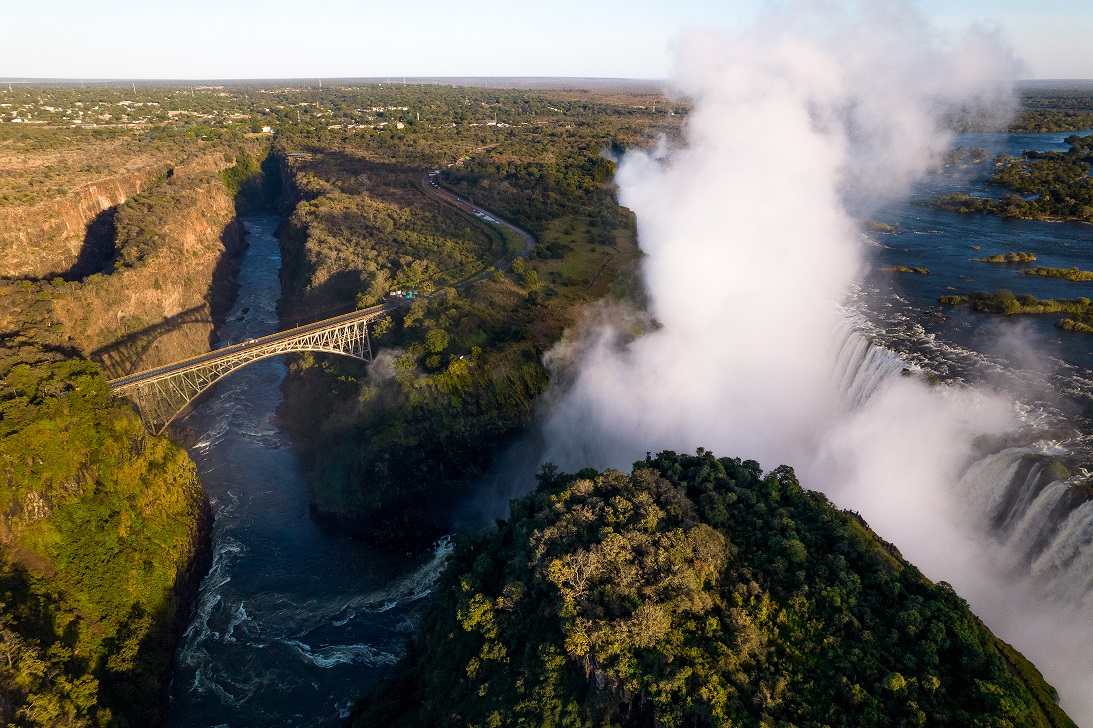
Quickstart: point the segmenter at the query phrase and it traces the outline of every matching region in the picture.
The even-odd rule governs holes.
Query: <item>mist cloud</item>
[[[864,268],[864,245],[852,214],[904,192],[950,145],[946,119],[970,110],[1000,118],[1010,112],[1010,81],[1021,66],[991,32],[976,29],[954,39],[938,32],[902,2],[800,3],[769,16],[746,33],[694,32],[678,40],[676,88],[693,102],[682,145],[625,155],[617,174],[620,202],[636,213],[652,325],[636,312],[602,308],[551,355],[561,384],[553,393],[544,422],[545,458],[566,468],[627,466],[650,450],[709,448],[718,454],[756,459],[769,469],[783,463],[793,466],[807,486],[827,492],[838,505],[855,509],[931,578],[949,580],[994,629],[1029,655],[1063,693],[1064,705],[1082,722],[1093,726],[1093,701],[1086,693],[1093,670],[1090,623],[1071,602],[1044,609],[1035,623],[1028,617],[1030,605],[1043,598],[1029,578],[1013,585],[1014,565],[997,557],[978,515],[996,494],[966,474],[984,437],[997,437],[1022,426],[1012,399],[963,387],[931,386],[918,376],[900,377],[904,364],[857,333],[841,304]]]

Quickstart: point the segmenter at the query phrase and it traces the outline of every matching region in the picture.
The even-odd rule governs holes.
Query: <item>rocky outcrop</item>
[[[216,153],[185,156],[177,152],[172,155],[160,154],[130,159],[120,173],[83,182],[66,196],[37,202],[26,206],[10,206],[0,209],[0,277],[11,278],[43,279],[61,276],[72,278],[96,272],[92,270],[79,271],[81,259],[86,253],[85,245],[95,245],[93,225],[99,216],[121,205],[168,176],[190,176],[204,172],[216,172],[234,163],[231,155]]]

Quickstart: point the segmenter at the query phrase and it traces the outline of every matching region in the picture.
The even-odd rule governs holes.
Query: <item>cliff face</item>
[[[171,173],[193,174],[202,171],[218,171],[234,163],[230,155],[188,149],[181,144],[154,146],[141,145],[131,140],[115,140],[46,152],[28,152],[22,155],[0,154],[0,161],[15,179],[24,178],[36,188],[44,187],[41,170],[56,170],[55,174],[68,185],[68,192],[48,194],[43,193],[0,207],[0,277],[40,279],[63,275],[72,278],[92,273],[110,254],[93,261],[101,233],[94,228],[100,218]]]
[[[157,165],[137,172],[104,179],[83,185],[65,198],[43,202],[31,206],[0,209],[0,275],[15,278],[43,278],[63,274],[77,265],[88,231],[88,226],[100,214],[138,194],[152,178],[166,171],[162,166]]]
[[[178,174],[147,194],[150,199],[137,199],[117,213],[118,257],[112,275],[93,275],[83,281],[60,286],[60,294],[54,300],[54,314],[67,333],[67,343],[100,362],[111,377],[208,351],[213,335],[214,317],[231,297],[230,259],[242,250],[242,229],[235,217],[233,201],[214,173],[201,173],[188,177]]]
[[[113,221],[116,234],[113,271],[98,273],[78,281],[43,283],[12,281],[0,285],[9,306],[0,316],[0,330],[17,331],[42,344],[69,349],[99,361],[109,376],[116,376],[207,351],[214,334],[214,319],[224,311],[233,294],[231,279],[233,259],[243,248],[242,229],[236,218],[233,200],[216,173],[217,158],[174,168],[172,175],[119,207]]]

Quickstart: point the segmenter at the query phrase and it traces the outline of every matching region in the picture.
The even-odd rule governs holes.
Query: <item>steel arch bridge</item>
[[[397,304],[384,304],[230,346],[164,366],[112,380],[108,384],[115,393],[126,397],[135,403],[145,424],[154,434],[159,434],[203,392],[225,376],[253,362],[287,353],[311,351],[337,354],[368,362],[373,358],[368,329],[369,323],[386,316]]]

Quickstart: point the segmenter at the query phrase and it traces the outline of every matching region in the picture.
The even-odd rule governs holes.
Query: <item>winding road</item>
[[[439,169],[427,174],[422,181],[426,193],[463,211],[495,223],[510,230],[515,233],[524,241],[525,246],[518,257],[526,257],[534,250],[537,241],[529,232],[509,222],[500,216],[460,196],[441,186],[436,180]],[[496,267],[501,269],[505,269],[511,266],[512,258],[506,258],[499,262]]]

